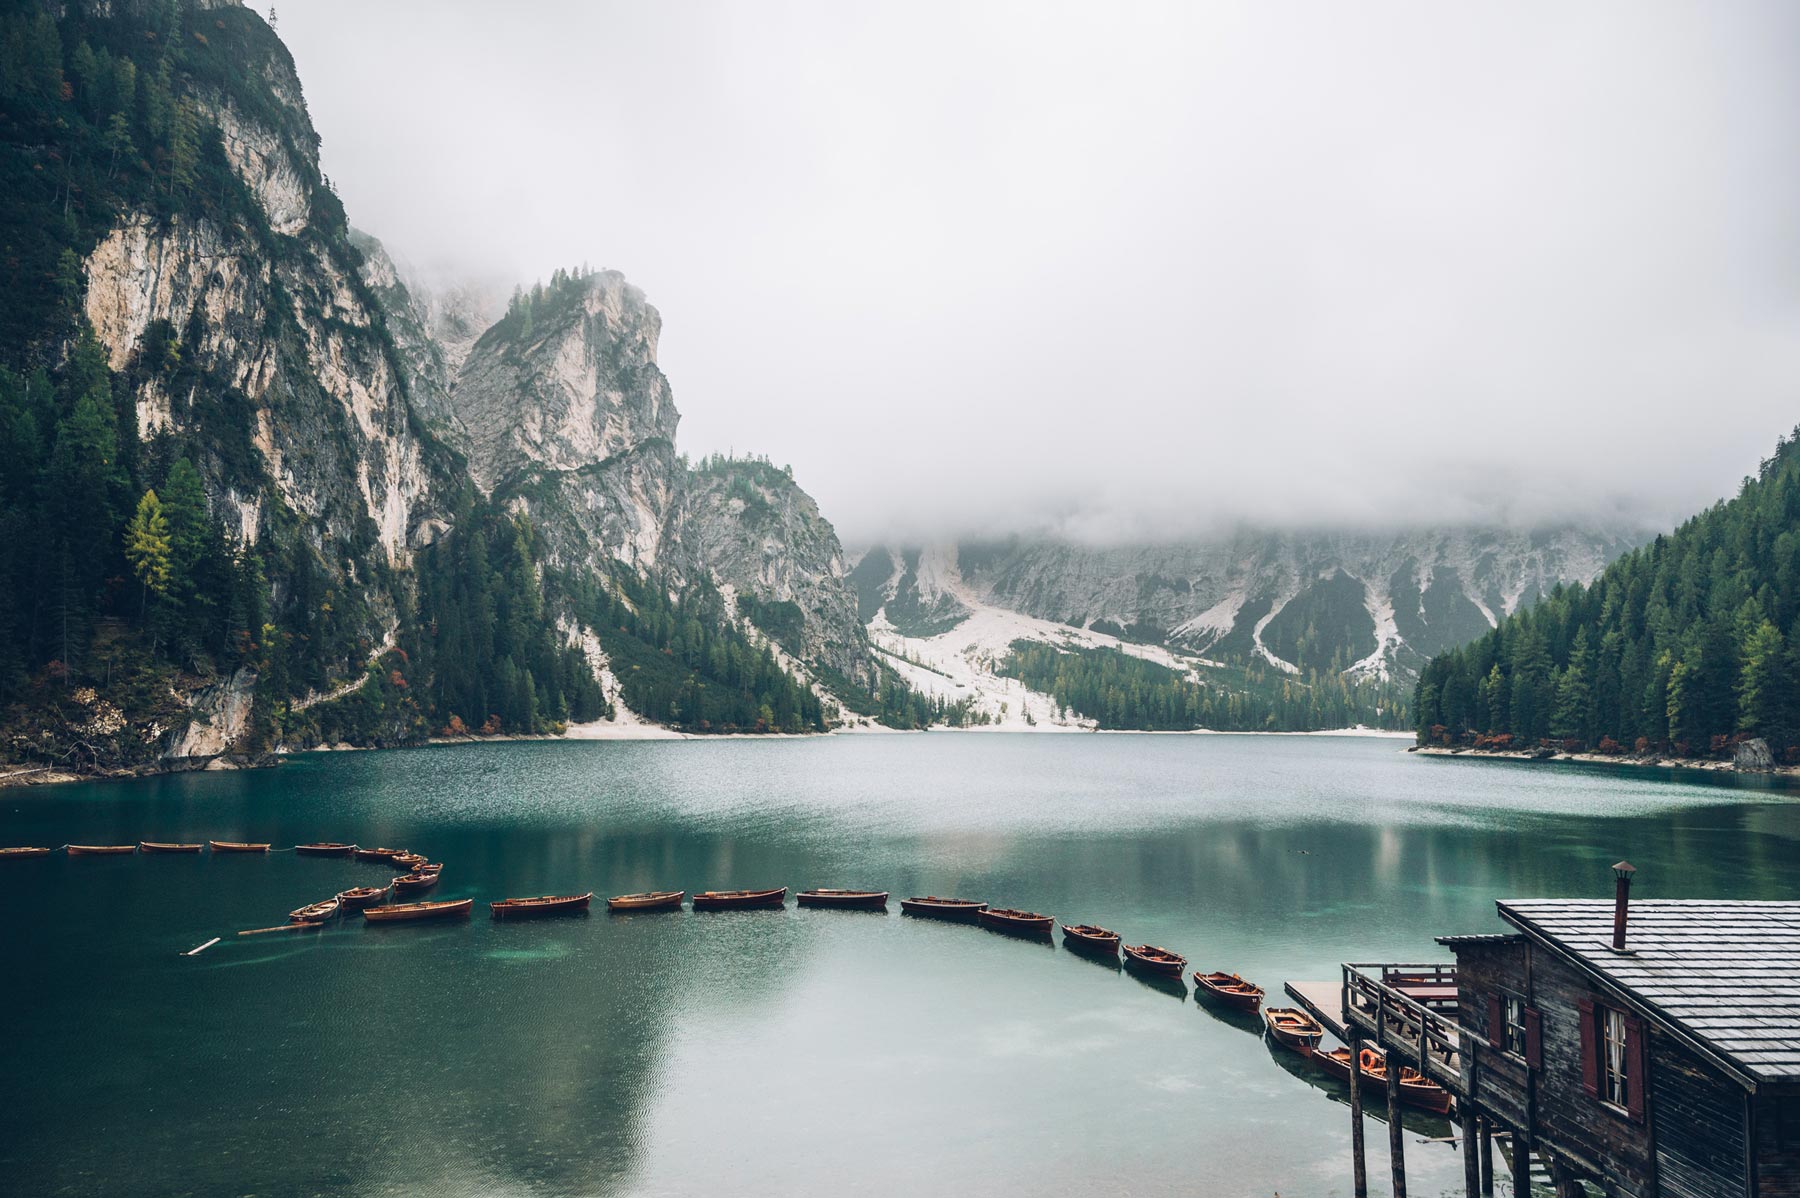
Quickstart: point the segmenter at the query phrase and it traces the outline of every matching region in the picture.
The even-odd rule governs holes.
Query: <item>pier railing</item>
[[[1455,985],[1454,966],[1435,964],[1347,963],[1343,967],[1343,1003],[1346,1022],[1360,1029],[1388,1055],[1417,1067],[1421,1073],[1460,1096],[1463,1090],[1461,1071],[1461,1029],[1457,1022],[1402,992],[1400,986]]]

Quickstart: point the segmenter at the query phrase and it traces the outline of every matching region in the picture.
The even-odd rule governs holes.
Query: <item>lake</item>
[[[774,740],[500,744],[303,756],[275,770],[34,788],[0,793],[0,845],[156,840],[342,841],[410,847],[446,865],[436,898],[766,886],[865,886],[894,892],[890,913],[787,911],[610,915],[498,924],[488,920],[381,928],[346,919],[324,930],[239,938],[234,931],[283,922],[287,910],[390,872],[373,864],[293,855],[56,857],[0,864],[5,1023],[0,1168],[10,1193],[609,1195],[914,1193],[1348,1195],[1346,1091],[1212,1009],[1060,948],[900,915],[905,894],[960,894],[1106,926],[1263,983],[1334,978],[1343,959],[1440,960],[1433,935],[1497,930],[1496,897],[1611,894],[1610,862],[1632,859],[1641,897],[1794,898],[1800,805],[1767,783],[1590,766],[1417,758],[1399,740],[1326,737],[929,734]],[[1409,1119],[1412,1192],[1456,1191],[1462,1172],[1443,1121]],[[1369,1125],[1371,1177],[1385,1177],[1385,1127]],[[216,935],[225,940],[196,958],[177,955]]]

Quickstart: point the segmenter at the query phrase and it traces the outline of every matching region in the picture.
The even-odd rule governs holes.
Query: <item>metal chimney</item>
[[[1620,952],[1626,951],[1627,928],[1630,890],[1632,875],[1637,871],[1630,863],[1622,860],[1612,867],[1616,880],[1614,926],[1612,948]]]

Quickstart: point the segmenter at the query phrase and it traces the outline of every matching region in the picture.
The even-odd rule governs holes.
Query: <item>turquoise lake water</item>
[[[436,898],[476,897],[468,922],[379,928],[351,919],[316,933],[233,935],[388,871],[373,864],[272,855],[53,858],[2,863],[0,1189],[17,1194],[388,1195],[1235,1194],[1348,1195],[1350,1120],[1342,1088],[1264,1044],[1251,1025],[1058,948],[899,915],[899,896],[955,893],[1105,926],[1264,983],[1335,978],[1341,960],[1439,960],[1435,934],[1497,930],[1496,897],[1610,894],[1610,862],[1631,858],[1640,897],[1799,898],[1794,792],[1753,783],[1586,766],[1420,759],[1395,740],[1215,736],[932,734],[761,741],[503,744],[303,757],[274,770],[16,790],[0,793],[0,844],[327,839],[412,848],[446,865]],[[496,925],[483,904],[509,894],[776,886],[865,886],[894,892],[889,914],[805,911],[607,915]],[[1443,1121],[1408,1119],[1413,1194],[1451,1193],[1462,1176]],[[1371,1172],[1385,1176],[1385,1126],[1370,1122]],[[225,940],[194,959],[178,955],[216,935]]]

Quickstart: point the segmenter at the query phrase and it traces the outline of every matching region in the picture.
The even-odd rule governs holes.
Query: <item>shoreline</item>
[[[496,734],[489,736],[431,737],[415,744],[378,746],[331,742],[297,750],[278,750],[254,760],[221,755],[196,764],[192,758],[168,765],[133,767],[105,773],[82,773],[51,766],[0,766],[0,790],[91,781],[130,781],[194,772],[214,772],[277,768],[284,759],[308,753],[368,752],[490,743],[539,742],[756,741],[795,741],[838,736],[1015,733],[1021,734],[1137,736],[1228,736],[1381,739],[1413,739],[1413,733],[1362,727],[1301,731],[1232,731],[1212,729],[1163,730],[1100,729],[1066,725],[1031,728],[990,725],[955,728],[893,729],[867,722],[815,733],[689,733],[647,723],[601,723],[597,725],[573,725],[564,734]],[[1419,750],[1447,754],[1449,750]]]
[[[1800,766],[1777,765],[1765,770],[1738,770],[1733,761],[1702,758],[1686,758],[1655,754],[1634,754],[1608,755],[1589,752],[1570,753],[1561,751],[1527,750],[1480,750],[1470,747],[1419,746],[1408,750],[1422,756],[1470,758],[1487,761],[1511,761],[1535,764],[1578,763],[1687,771],[1748,777],[1800,779]]]

